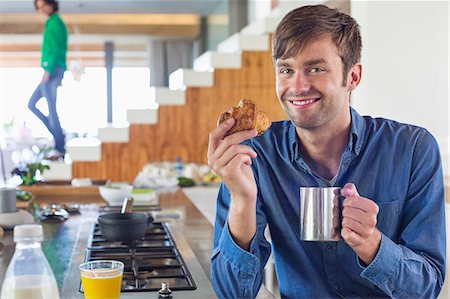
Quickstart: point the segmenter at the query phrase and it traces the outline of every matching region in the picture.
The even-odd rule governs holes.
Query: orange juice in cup
[[[93,261],[81,264],[79,268],[84,292],[85,299],[120,299],[120,294],[124,265],[121,261],[107,260],[100,260],[98,261]]]

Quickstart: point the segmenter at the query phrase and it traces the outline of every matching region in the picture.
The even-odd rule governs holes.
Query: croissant
[[[233,127],[227,132],[225,136],[227,136],[239,131],[246,130],[256,129],[258,132],[258,136],[262,135],[266,129],[267,130],[270,127],[271,123],[266,113],[262,111],[257,108],[254,102],[248,99],[241,99],[238,106],[230,108],[229,110],[221,115],[218,122],[220,124],[222,123],[231,117],[235,118],[235,123]]]

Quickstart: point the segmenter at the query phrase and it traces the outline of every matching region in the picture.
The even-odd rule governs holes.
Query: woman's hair
[[[59,5],[58,1],[54,0],[40,0],[42,1],[49,5],[51,5],[53,8],[53,12],[57,12],[59,7]],[[39,0],[34,0],[34,5],[37,11],[38,8],[37,5],[37,1]]]
[[[278,26],[273,36],[272,45],[272,49],[273,59],[286,58],[294,56],[311,42],[316,39],[323,37],[330,37],[333,42],[336,46],[343,63],[344,81],[344,85],[346,80],[346,75],[353,65],[360,61],[362,44],[360,35],[359,26],[353,18],[348,15],[323,5],[311,5],[297,8],[288,13],[282,20]]]

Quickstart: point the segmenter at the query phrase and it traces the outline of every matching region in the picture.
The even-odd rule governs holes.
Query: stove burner
[[[109,259],[122,261],[125,265],[122,283],[122,292],[147,291],[160,291],[162,283],[170,284],[170,290],[174,291],[181,290],[194,290],[197,288],[181,256],[165,223],[153,223],[153,225],[148,227],[144,237],[129,244],[122,242],[113,242],[105,240],[102,236],[98,225],[94,226],[92,232],[90,241],[86,253],[85,261]]]

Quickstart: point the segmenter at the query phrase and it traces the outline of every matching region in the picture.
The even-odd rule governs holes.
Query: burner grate
[[[153,223],[148,227],[144,237],[131,243],[106,241],[102,236],[98,224],[93,226],[88,248],[86,250],[85,261],[109,259],[122,261],[125,265],[122,283],[122,292],[159,291],[163,282],[168,282],[172,291],[183,290],[195,290],[197,287],[181,256],[165,223]],[[80,291],[82,291],[81,282],[80,284]]]

